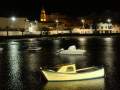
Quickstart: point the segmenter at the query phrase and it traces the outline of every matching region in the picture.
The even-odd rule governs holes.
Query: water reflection
[[[114,51],[112,45],[113,47],[113,41],[112,43],[113,39],[111,38],[104,38],[105,41],[104,42],[105,47],[104,48],[104,59],[106,60],[104,60],[106,64],[104,64],[108,66],[107,67],[111,68],[108,70],[113,70],[113,66],[114,56]]]
[[[26,61],[28,66],[27,67],[28,70],[33,72],[37,70],[38,68],[39,66],[40,68],[39,64],[40,58],[37,58],[41,56],[37,53],[32,53],[34,52],[29,53],[29,52],[25,55],[25,59],[28,61]]]
[[[0,54],[1,62],[0,60],[0,65],[2,65],[0,69],[4,74],[0,77],[3,78],[0,83],[3,83],[3,86],[7,86],[9,83],[9,86],[5,88],[7,89],[16,90],[28,90],[26,89],[35,90],[40,90],[34,88],[39,88],[42,90],[43,85],[39,83],[39,79],[35,80],[36,76],[32,74],[34,74],[34,72],[39,71],[39,67],[42,66],[49,67],[47,68],[53,67],[59,64],[64,64],[75,63],[77,67],[77,68],[81,68],[90,66],[95,65],[104,65],[105,67],[105,71],[106,75],[105,80],[105,85],[104,87],[104,82],[102,80],[92,81],[88,81],[62,82],[56,83],[54,82],[48,83],[45,85],[43,90],[69,90],[67,89],[74,90],[104,90],[105,87],[108,90],[120,90],[118,89],[120,88],[116,89],[116,87],[119,87],[119,83],[120,78],[119,75],[120,71],[119,67],[120,63],[119,61],[120,57],[119,52],[120,54],[120,39],[118,38],[114,38],[106,37],[108,38],[96,37],[98,38],[94,37],[87,38],[82,37],[78,38],[69,38],[53,40],[45,40],[47,39],[41,40],[35,39],[35,41],[33,40],[29,41],[28,39],[26,40],[15,40],[1,41],[6,45],[3,45],[4,49],[4,52]],[[72,45],[76,45],[77,48],[81,49],[81,48],[86,50],[88,55],[82,56],[77,55],[73,56],[59,56],[55,55],[55,51],[61,48],[67,49],[67,48]],[[29,45],[38,46],[42,47],[42,50],[39,52],[25,52],[22,47],[27,46]],[[2,89],[0,88],[0,90],[4,90]],[[6,56],[6,57],[3,56],[7,55]],[[112,87],[112,89],[109,88]]]
[[[86,51],[86,42],[87,42],[86,38],[79,38],[80,45],[81,49],[85,49]]]
[[[90,80],[80,81],[76,81],[62,82],[49,82],[44,86],[43,90],[104,90],[104,79],[98,79],[94,80]]]
[[[115,57],[114,52],[115,54],[114,50],[113,45],[113,38],[104,38],[104,50],[103,57],[104,55],[103,62],[105,66],[106,82],[106,87],[109,88],[107,87],[112,87],[113,83],[115,83],[116,82],[114,78],[114,74],[116,70],[115,69],[114,63],[115,59],[114,61]]]
[[[59,60],[60,58],[61,62],[69,64],[76,64],[74,63],[79,64],[78,62],[82,62],[80,63],[82,66],[86,66],[86,62],[87,64],[86,59],[86,55],[59,55]]]
[[[8,49],[9,49],[8,55],[9,63],[9,78],[10,76],[9,83],[9,88],[13,90],[21,90],[23,87],[22,88],[23,84],[22,86],[21,74],[21,70],[20,66],[22,61],[21,62],[21,57],[19,51],[18,52],[19,44],[18,42],[12,42],[12,41],[8,43],[9,45]]]

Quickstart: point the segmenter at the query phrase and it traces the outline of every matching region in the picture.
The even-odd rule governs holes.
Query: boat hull
[[[95,71],[89,72],[82,73],[84,72],[80,73],[61,73],[50,71],[42,70],[42,72],[46,78],[48,82],[49,81],[71,81],[84,80],[95,79],[104,77],[104,69],[103,68]]]
[[[83,55],[85,52],[85,50],[71,50],[73,51],[63,50],[65,51],[61,51],[57,54],[68,55]]]

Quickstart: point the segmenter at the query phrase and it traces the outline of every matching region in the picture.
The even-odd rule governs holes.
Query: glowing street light
[[[85,28],[84,23],[85,25],[85,20],[83,18],[81,21],[83,25],[82,28],[84,29]]]
[[[109,18],[107,19],[108,25],[108,29],[110,29],[110,25],[112,20]]]
[[[112,20],[109,18],[107,20],[108,23],[111,23]]]
[[[11,17],[10,18],[10,25],[11,23],[10,28],[14,29],[16,26],[16,22],[15,24],[16,18],[17,17],[13,16]]]
[[[16,17],[12,16],[11,19],[13,22],[16,21]]]
[[[56,22],[56,23],[57,35],[58,33],[58,26],[59,20],[57,18],[55,22]]]

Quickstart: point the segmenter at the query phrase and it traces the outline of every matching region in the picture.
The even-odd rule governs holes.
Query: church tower
[[[42,22],[46,22],[46,13],[44,8],[41,9],[40,20]]]

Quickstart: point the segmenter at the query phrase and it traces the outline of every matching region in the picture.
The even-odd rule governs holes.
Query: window
[[[107,26],[104,28],[108,29]]]
[[[108,26],[108,29],[112,29],[112,26]]]
[[[101,26],[101,29],[103,29],[103,26]]]
[[[68,72],[74,71],[73,67],[68,67],[67,69],[67,73]]]

